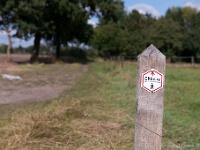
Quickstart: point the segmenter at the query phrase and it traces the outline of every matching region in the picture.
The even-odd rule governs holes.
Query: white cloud
[[[157,18],[159,18],[161,16],[159,12],[153,7],[150,5],[146,5],[148,4],[140,3],[142,4],[138,4],[128,7],[128,12],[131,12],[133,10],[137,10],[139,13],[144,14],[148,13]]]
[[[96,27],[99,22],[98,18],[94,17],[92,17],[87,21],[89,25],[90,24],[94,26],[92,27]]]
[[[196,8],[200,11],[200,2],[198,1],[187,1],[184,6],[188,6]]]
[[[94,20],[90,19],[89,21],[88,19],[88,24],[93,25],[91,26],[96,27],[97,24]]]

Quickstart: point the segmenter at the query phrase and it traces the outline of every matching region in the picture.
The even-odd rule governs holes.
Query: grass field
[[[77,81],[76,85],[71,89],[66,91],[59,97],[50,101],[45,101],[27,104],[9,105],[0,105],[0,149],[35,150],[41,149],[48,150],[126,150],[132,150],[134,146],[134,131],[135,103],[136,83],[135,79],[136,75],[136,67],[134,63],[126,62],[122,71],[114,63],[97,61],[93,63],[89,64],[89,71]],[[163,150],[200,150],[200,92],[200,68],[195,68],[167,67],[166,72],[165,99],[164,121],[163,128]]]

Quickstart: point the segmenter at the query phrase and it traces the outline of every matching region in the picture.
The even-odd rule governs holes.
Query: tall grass
[[[136,69],[136,65],[130,62],[126,62],[122,71],[115,63],[105,62],[96,62],[89,65],[89,72],[81,78],[73,88],[64,92],[60,97],[50,101],[40,102],[28,104],[12,105],[5,105],[0,107],[0,149],[43,149],[78,150],[129,150],[133,149],[134,141],[135,96],[136,90],[135,85]],[[199,126],[200,122],[199,115],[200,117],[200,101],[199,97],[200,81],[200,70],[197,68],[177,68],[171,67],[166,69],[165,102],[163,133],[163,150],[175,149],[192,150],[196,150],[200,149],[200,130]]]

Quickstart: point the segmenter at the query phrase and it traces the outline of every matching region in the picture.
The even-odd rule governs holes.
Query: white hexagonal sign
[[[141,87],[148,91],[148,92],[152,92],[152,93],[157,91],[163,88],[164,80],[164,75],[158,71],[154,69],[150,69],[152,70],[149,70],[142,74],[141,83]]]

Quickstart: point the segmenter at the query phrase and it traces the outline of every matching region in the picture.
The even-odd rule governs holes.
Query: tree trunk
[[[5,30],[8,38],[8,42],[7,53],[7,62],[11,62],[12,61],[11,56],[11,52],[12,44],[10,32],[8,28],[5,29],[7,30]]]
[[[41,34],[38,32],[35,34],[34,44],[31,57],[30,60],[31,63],[36,62],[38,60],[40,47]]]
[[[56,58],[59,59],[60,57],[60,40],[59,36],[57,36],[56,41]]]

